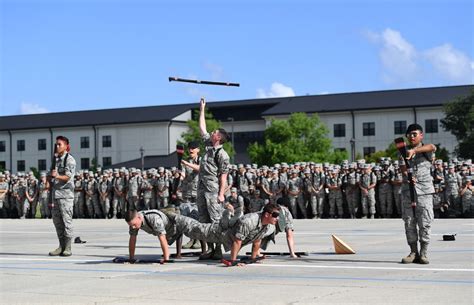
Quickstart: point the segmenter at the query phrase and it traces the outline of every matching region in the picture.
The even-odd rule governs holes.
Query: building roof
[[[283,115],[290,114],[296,112],[314,113],[329,112],[335,112],[357,110],[364,110],[396,108],[440,106],[458,96],[466,96],[474,89],[474,85],[465,85],[463,86],[440,87],[411,89],[406,89],[379,91],[348,93],[305,96],[283,98],[280,102],[273,107],[262,113],[262,116]]]
[[[19,130],[48,128],[71,127],[123,124],[153,122],[158,122],[169,121],[190,109],[190,104],[181,104],[177,105],[170,105],[142,107],[125,108],[64,112],[24,115],[6,116],[0,117],[0,130]]]
[[[218,121],[227,121],[231,116],[236,121],[260,120],[262,116],[281,115],[290,114],[294,112],[304,112],[308,113],[393,108],[439,106],[451,100],[457,96],[465,96],[474,90],[474,85],[379,91],[304,96],[277,98],[253,99],[218,102],[209,102],[208,107]],[[157,122],[166,122],[189,110],[199,109],[199,103],[182,104],[95,110],[6,116],[0,116],[0,131],[71,127],[92,126]]]
[[[134,107],[110,109],[64,112],[38,114],[5,116],[0,116],[0,131],[11,130],[21,130],[51,128],[93,126],[123,124],[143,123],[150,122],[165,122],[170,121],[177,116],[189,110],[199,109],[199,103],[186,103],[188,104],[167,105],[138,107]],[[261,113],[276,104],[278,99],[254,99],[252,100],[226,101],[224,102],[209,102],[207,106],[217,120],[227,121],[229,117],[234,117],[235,121],[256,120],[261,119]],[[252,112],[248,111],[248,107],[252,107]]]
[[[163,167],[169,168],[175,166],[177,166],[178,162],[177,154],[178,153],[174,152],[170,154],[163,156],[144,156],[144,169]],[[141,158],[137,158],[139,159],[135,159],[119,163],[117,163],[107,167],[102,168],[122,168],[120,167],[130,168],[134,167],[137,168],[141,168]]]

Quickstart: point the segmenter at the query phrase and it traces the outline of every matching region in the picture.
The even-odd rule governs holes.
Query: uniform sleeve
[[[161,217],[157,215],[154,216],[156,217],[147,217],[147,215],[144,216],[145,218],[146,216],[148,221],[147,224],[151,225],[154,232],[158,233],[158,235],[168,234],[167,233],[165,227],[165,226]]]
[[[76,169],[76,162],[74,158],[68,156],[66,164],[65,169],[64,175],[68,176],[70,178],[74,176]]]
[[[229,157],[227,153],[222,149],[218,152],[219,154],[219,155],[217,159],[218,163],[217,165],[218,169],[218,173],[219,175],[223,174],[227,174],[229,171],[230,158]]]
[[[240,218],[238,222],[236,231],[234,237],[240,240],[245,240],[245,239],[250,233],[250,225],[246,222],[251,218]]]

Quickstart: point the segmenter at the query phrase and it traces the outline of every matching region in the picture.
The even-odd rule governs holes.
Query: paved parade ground
[[[470,219],[434,220],[428,265],[404,265],[398,262],[409,252],[401,219],[351,220],[296,220],[295,225],[296,250],[308,252],[308,256],[297,259],[281,256],[270,256],[261,264],[227,268],[217,262],[202,262],[193,257],[187,257],[170,264],[112,264],[113,257],[128,255],[128,228],[124,220],[74,220],[75,234],[88,243],[73,245],[73,257],[48,257],[47,252],[58,246],[52,220],[10,220],[1,219],[0,250],[0,304],[7,304],[204,304],[473,304],[474,248],[474,221]],[[137,258],[159,258],[161,252],[157,238],[140,231],[137,244]],[[356,251],[356,255],[335,255],[330,234],[336,234]],[[278,235],[276,245],[270,245],[268,251],[287,251],[284,235]],[[457,233],[456,241],[442,241],[442,235]],[[247,245],[240,254],[251,250]]]

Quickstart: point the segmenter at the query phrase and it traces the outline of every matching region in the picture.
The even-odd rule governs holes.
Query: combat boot
[[[419,258],[418,249],[417,244],[410,244],[411,251],[409,255],[406,257],[402,258],[401,262],[404,264],[407,264],[417,262]]]
[[[195,242],[195,240],[194,239],[190,239],[190,241],[181,247],[184,249],[191,249],[193,246]]]
[[[222,253],[222,249],[221,244],[216,244],[216,245],[215,249],[213,253],[212,260],[221,260],[223,257]]]
[[[64,249],[62,253],[59,255],[64,256],[71,256],[72,254],[71,246],[72,238],[65,238],[64,241]]]
[[[429,261],[427,257],[427,252],[428,244],[426,243],[421,243],[420,256],[418,263],[423,264],[429,264]]]
[[[63,251],[64,244],[63,239],[60,239],[59,242],[59,246],[58,248],[54,250],[49,252],[49,256],[59,256]]]

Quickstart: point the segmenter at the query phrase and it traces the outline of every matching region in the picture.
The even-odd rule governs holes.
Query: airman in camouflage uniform
[[[46,173],[41,173],[40,180],[38,184],[38,188],[39,192],[38,197],[38,205],[39,203],[42,218],[51,218],[51,210],[49,201],[50,195],[50,184],[47,180],[46,175]]]
[[[86,208],[84,198],[84,191],[85,183],[80,173],[76,173],[75,175],[74,184],[74,200],[73,204],[74,208],[73,207],[74,215],[75,217],[84,218],[85,216],[85,210]]]
[[[200,101],[200,112],[199,121],[200,133],[205,144],[206,151],[200,163],[197,203],[200,215],[200,222],[204,223],[217,222],[221,216],[223,211],[223,203],[225,199],[224,193],[227,187],[226,183],[229,170],[229,157],[226,151],[224,150],[223,145],[227,140],[228,136],[224,129],[216,129],[210,135],[207,131],[205,116],[205,107],[206,103],[203,97]],[[216,250],[200,257],[204,259],[211,257],[218,259],[222,257],[221,246],[216,244]]]
[[[9,190],[9,186],[7,182],[5,180],[5,175],[2,173],[0,173],[0,217],[2,218],[6,218],[7,216],[7,209],[6,200]]]
[[[331,218],[335,218],[336,212],[336,206],[337,208],[338,217],[341,218],[343,217],[343,200],[341,187],[342,185],[342,179],[338,174],[338,170],[334,168],[329,170],[330,174],[326,180],[326,184],[329,190],[329,197],[328,195],[329,203],[329,215]]]
[[[405,225],[406,238],[411,251],[409,255],[402,259],[402,263],[409,263],[418,262],[422,264],[428,264],[427,253],[428,247],[430,240],[431,224],[434,218],[433,205],[433,196],[434,191],[433,180],[431,173],[432,152],[436,151],[436,147],[432,144],[422,144],[423,134],[422,127],[417,124],[412,124],[407,128],[406,135],[410,143],[409,149],[407,150],[409,166],[413,171],[416,207],[414,212],[410,197],[410,192],[408,180],[406,180],[402,187],[402,215]],[[418,256],[418,239],[420,242],[420,252]],[[402,168],[402,171],[406,172],[406,168]]]
[[[159,170],[159,176],[156,181],[156,186],[157,194],[156,192],[157,204],[158,208],[163,208],[168,206],[169,192],[169,181],[167,177],[166,176],[164,167],[160,167]]]
[[[73,236],[73,229],[72,222],[73,214],[74,184],[73,179],[76,168],[76,160],[68,153],[69,149],[69,140],[65,137],[59,135],[56,139],[57,150],[58,154],[56,157],[56,168],[51,171],[52,183],[52,193],[53,205],[52,214],[53,220],[60,246],[56,250],[50,251],[48,255],[55,256],[59,255],[64,256],[68,256],[72,255],[71,247],[71,243]]]
[[[364,164],[363,166],[364,172],[360,178],[359,188],[361,189],[361,201],[363,213],[363,218],[367,218],[370,212],[370,219],[374,219],[376,211],[375,206],[375,190],[377,179],[374,173],[372,172],[369,164]]]

